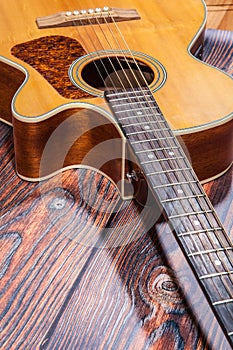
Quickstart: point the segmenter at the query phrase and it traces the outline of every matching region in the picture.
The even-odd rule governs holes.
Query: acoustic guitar
[[[102,0],[95,4],[91,1],[83,1],[80,8],[75,1],[58,1],[50,3],[44,0],[38,1],[9,0],[1,5],[0,23],[1,41],[0,63],[1,75],[0,113],[3,121],[13,126],[17,172],[21,178],[31,181],[43,180],[63,170],[75,167],[91,167],[107,176],[118,188],[122,198],[127,199],[134,195],[146,205],[149,198],[143,194],[153,193],[187,259],[225,335],[220,341],[225,349],[230,348],[233,342],[232,245],[225,231],[199,182],[214,178],[227,171],[232,161],[232,149],[233,81],[228,75],[203,63],[192,54],[201,50],[205,21],[205,7],[203,1],[191,0],[168,4],[161,0],[144,2],[125,0],[109,1],[106,7]]]

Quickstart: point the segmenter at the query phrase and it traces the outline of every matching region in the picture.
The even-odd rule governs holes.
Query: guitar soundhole
[[[78,88],[94,96],[103,97],[104,95],[103,90],[111,88],[135,88],[149,85],[151,91],[153,92],[161,88],[165,82],[167,76],[165,68],[163,66],[158,60],[143,53],[130,51],[131,52],[113,51],[103,51],[101,52],[95,52],[83,56],[74,61],[70,67],[68,72],[71,82]]]
[[[87,65],[83,67],[81,75],[83,80],[90,86],[94,88],[99,90],[103,90],[107,88],[126,88],[150,85],[154,79],[154,72],[149,66],[142,62],[138,60],[130,58],[124,57],[119,57],[105,57],[91,61]]]

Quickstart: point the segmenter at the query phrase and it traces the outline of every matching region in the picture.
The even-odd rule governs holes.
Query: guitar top
[[[51,114],[52,110],[66,103],[75,102],[70,99],[64,100],[65,93],[60,93],[48,82],[49,78],[45,79],[38,72],[42,67],[50,49],[60,52],[59,44],[62,45],[62,39],[46,40],[46,36],[66,36],[67,40],[65,44],[72,45],[76,40],[82,54],[100,50],[124,50],[128,49],[144,54],[138,57],[155,70],[158,68],[153,66],[153,59],[158,61],[163,65],[166,82],[159,90],[156,97],[164,114],[175,129],[188,128],[201,125],[230,117],[232,109],[232,81],[219,72],[208,67],[193,59],[189,52],[188,48],[196,35],[200,34],[205,20],[204,3],[196,0],[182,1],[178,7],[176,3],[168,5],[161,0],[157,1],[149,0],[146,5],[140,1],[108,1],[108,6],[126,9],[136,9],[141,19],[123,21],[117,24],[128,46],[123,43],[119,33],[114,33],[119,43],[118,46],[108,34],[108,40],[102,37],[101,30],[94,24],[94,30],[98,32],[93,32],[93,25],[80,25],[64,27],[38,28],[36,18],[54,14],[64,11],[81,10],[76,7],[80,4],[82,9],[94,8],[93,2],[83,1],[79,4],[75,1],[69,1],[69,8],[66,1],[58,1],[50,3],[44,0],[30,2],[10,0],[1,4],[0,24],[2,61],[11,60],[13,64],[28,71],[28,81],[17,95],[13,112],[19,117],[34,117]],[[49,66],[51,75],[64,66],[69,58],[66,51],[63,56]],[[153,90],[157,89],[156,82],[158,78],[155,71],[155,76],[150,85]],[[95,6],[104,7],[107,3],[99,0]],[[97,101],[89,96],[88,102],[97,104],[102,102]],[[78,58],[78,52],[72,56],[73,61]],[[103,30],[109,31],[107,24]],[[91,95],[93,86],[88,89]],[[39,50],[40,57],[34,50]],[[87,99],[80,97],[82,101]],[[33,39],[38,41],[33,43]],[[64,81],[60,81],[61,86]],[[37,70],[33,69],[33,65]]]
[[[204,3],[198,0],[180,1],[178,6],[174,2],[168,5],[163,1],[147,0],[146,7],[143,1],[121,0],[104,2],[82,1],[58,1],[49,3],[45,0],[39,1],[10,0],[1,4],[0,23],[0,67],[2,79],[0,87],[1,120],[14,125],[15,133],[15,149],[18,174],[24,179],[35,180],[49,176],[62,168],[79,166],[81,159],[75,159],[74,153],[63,165],[57,164],[46,172],[38,170],[42,152],[52,132],[58,127],[58,119],[68,118],[64,115],[76,107],[76,111],[84,108],[102,115],[104,119],[112,120],[108,107],[104,104],[103,91],[105,86],[110,87],[116,71],[124,72],[126,61],[132,61],[130,69],[135,77],[140,69],[144,75],[145,84],[149,86],[165,117],[177,135],[181,135],[195,170],[200,180],[204,180],[216,177],[228,169],[232,161],[232,141],[233,81],[229,76],[201,62],[192,56],[191,52],[201,45],[206,16]],[[44,136],[44,129],[50,130],[50,135]],[[31,152],[33,141],[37,152]],[[107,175],[113,178],[109,171],[102,171]],[[25,151],[29,157],[24,157]]]

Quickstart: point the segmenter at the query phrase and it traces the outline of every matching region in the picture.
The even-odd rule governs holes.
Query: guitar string
[[[215,269],[216,269],[216,267],[213,263],[213,260],[212,263]],[[224,266],[226,272],[227,269],[226,266]],[[199,202],[199,206],[203,207],[202,206]],[[187,246],[186,242],[184,242],[186,246],[187,248]],[[111,20],[115,23],[114,19]],[[105,40],[108,42],[109,44],[109,40]],[[130,69],[131,69],[130,65],[128,65]],[[194,240],[194,242],[196,246],[196,242]],[[209,259],[212,260],[212,257]],[[205,226],[205,230],[207,229]],[[209,239],[211,241],[209,238],[210,237],[206,238]],[[205,261],[204,259],[204,263],[206,263]],[[212,241],[211,244],[213,245]],[[107,25],[109,24],[107,23],[106,23]],[[192,235],[191,238],[193,238]],[[196,249],[199,250],[199,249],[200,248]],[[102,26],[101,29],[102,31]],[[105,35],[105,32],[104,33]],[[112,35],[112,32],[111,33]],[[112,47],[111,48],[112,50]],[[119,76],[118,77],[119,79]],[[139,86],[140,88],[140,85]],[[203,208],[202,209],[203,211]],[[208,222],[208,219],[207,220]],[[213,247],[214,249],[214,246]]]
[[[222,297],[221,294],[220,297]],[[229,294],[230,296],[230,293]]]
[[[92,43],[92,48],[94,48],[94,52],[90,51],[89,54],[93,59],[97,58],[96,57],[96,53],[99,54],[99,51],[94,42],[94,40],[92,40],[92,37],[87,29],[87,26],[84,24],[82,20],[80,20],[81,24],[85,31],[87,36],[88,36],[90,43]],[[92,24],[88,16],[88,21],[92,30],[100,45],[102,46],[102,43],[101,43],[97,34],[94,30],[93,27],[93,22]],[[101,73],[98,66],[94,60],[94,64],[104,85],[105,85],[105,80]],[[102,66],[106,74],[110,74],[109,73],[106,69],[106,67],[102,60],[101,56],[98,56],[100,60]],[[134,235],[133,230],[129,237],[129,235],[127,235],[127,240],[130,241],[132,240]],[[115,89],[116,90],[115,84],[111,77],[110,78],[112,85]],[[82,37],[82,36],[79,30],[79,26],[77,26],[77,31],[80,37]],[[107,57],[113,69],[114,69],[114,67],[110,58],[108,57]],[[107,240],[105,245],[108,246],[108,240],[112,240],[111,235]],[[120,83],[121,83],[121,80],[116,71],[116,74]],[[102,31],[102,29],[100,23],[98,23],[98,24]],[[76,26],[75,21],[72,25]],[[124,86],[122,83],[122,88],[124,88]],[[118,239],[121,241],[121,238]],[[94,18],[95,22],[96,18]],[[98,22],[98,17],[97,20]]]
[[[122,84],[123,88],[125,88],[125,87],[119,76],[117,72],[115,71],[120,83]],[[140,70],[139,68],[140,75],[141,74],[143,79],[145,79],[143,74]],[[114,18],[112,18],[113,23],[118,27],[115,22]],[[102,30],[101,24],[99,22],[99,26],[101,29]],[[113,87],[116,89],[114,82],[113,83]],[[131,67],[129,63],[129,68],[131,71]],[[96,36],[98,39],[99,40],[98,36],[96,34]],[[102,60],[101,56],[100,55],[100,60]],[[111,58],[108,57],[110,61],[111,61]],[[104,78],[102,77],[103,82],[104,82]],[[107,39],[107,41],[109,45],[109,41]],[[103,65],[102,63],[103,67],[105,67],[104,63]],[[126,77],[128,81],[128,76],[126,76]],[[140,84],[137,86],[141,87]],[[215,243],[211,242],[212,245]],[[124,55],[123,49],[122,52]],[[132,57],[134,60],[133,54]],[[111,66],[114,68],[114,65]],[[106,23],[108,27],[108,23]],[[133,70],[132,73],[133,74],[134,74]],[[198,204],[202,206],[200,203]],[[196,244],[194,240],[195,246]],[[184,242],[185,244],[186,246],[186,242]],[[111,49],[113,50],[112,46]],[[136,59],[135,62],[137,63]],[[96,50],[97,52],[99,51],[97,50]],[[130,50],[127,51],[130,52]],[[215,266],[214,263],[213,266]],[[91,22],[90,24],[92,24]],[[190,180],[189,178],[188,180]],[[204,229],[206,229],[205,227]],[[112,35],[112,32],[111,33]],[[214,249],[214,246],[213,247]],[[191,254],[191,251],[190,252]]]
[[[123,34],[119,31],[118,26],[117,26],[115,21],[114,20],[113,18],[112,20],[114,24],[117,28],[121,35]],[[209,238],[208,236],[207,238],[211,243],[214,249],[213,243],[214,244]],[[226,267],[224,263],[222,263],[224,266],[225,271],[227,271],[228,268]],[[203,210],[202,204],[199,203],[200,208]],[[213,260],[212,263],[214,267],[216,270],[216,268],[215,264],[213,264]],[[141,75],[143,76],[143,79],[145,79],[143,74],[141,71]],[[126,46],[128,51],[130,52],[130,49],[129,51],[127,44]],[[112,31],[110,29],[110,31],[112,35]],[[204,229],[207,230],[206,226]],[[205,208],[205,212],[207,213],[206,210]],[[131,57],[133,56],[131,53]],[[109,24],[107,23],[106,23],[107,25]],[[207,221],[209,221],[208,218]],[[217,256],[219,255],[217,254],[216,254]],[[210,259],[211,261],[212,259],[212,258]],[[136,60],[135,61],[136,63]],[[130,65],[129,66],[130,68]],[[140,72],[140,69],[139,70]],[[210,225],[210,222],[209,223]]]
[[[107,247],[109,246],[112,240],[112,235],[105,237],[105,243],[103,244],[103,248]],[[129,236],[129,233],[127,233],[127,241],[132,241],[132,240],[135,235],[132,230]],[[119,234],[119,237],[115,237],[115,234],[114,237],[114,244],[117,245],[118,243],[117,241],[119,240],[122,245],[122,239]],[[98,260],[99,256],[101,256],[101,250],[99,250],[99,254],[96,255],[96,262],[100,261]],[[98,273],[98,263],[95,264],[96,268],[95,268],[97,275]],[[93,243],[92,237],[90,237],[89,242],[89,243]],[[120,258],[121,254],[118,254],[119,258],[118,259]],[[124,246],[120,248],[120,249],[124,249]],[[93,309],[94,306],[92,302],[92,304],[91,303]],[[98,69],[98,67],[96,64],[96,69]],[[96,58],[94,57],[96,56],[92,55],[93,58]],[[91,307],[89,307],[89,310],[91,310]],[[103,65],[103,69],[105,66],[106,65]],[[88,245],[88,240],[86,242]],[[140,225],[140,222],[137,224]],[[104,84],[104,80],[103,78],[103,82]],[[98,285],[97,288],[98,290]],[[110,243],[109,242],[110,240]]]
[[[96,264],[96,271],[98,271],[98,267],[97,269],[98,264]],[[99,261],[96,256],[96,262],[100,262]],[[108,239],[108,238],[107,237],[107,239]],[[120,255],[119,254],[119,256],[120,256]],[[97,285],[97,287],[98,287],[98,286]],[[90,309],[89,308],[89,310],[90,310]]]
[[[120,249],[120,250],[117,255],[117,261],[120,260],[121,255],[120,251],[124,250],[124,245],[122,245],[122,237],[115,236],[115,234],[113,238],[113,234],[114,230],[112,230],[110,235],[104,235],[104,244],[102,239],[100,239],[101,241],[101,245],[103,249],[108,247],[111,246],[112,239],[114,241],[114,245],[116,246],[120,243],[121,244]],[[94,264],[94,269],[91,271],[95,274],[98,275],[100,270],[99,267],[102,251],[100,248],[96,255],[95,253]],[[94,51],[98,52],[98,51],[85,25],[81,20],[81,23],[86,33],[89,38],[90,42],[94,48]],[[132,229],[129,234],[127,231],[127,239],[131,242],[134,236],[134,233]],[[100,71],[98,66],[94,60],[95,69],[99,72],[99,76],[100,76],[104,85],[104,79]],[[88,309],[90,313],[93,308],[94,310],[94,302],[93,304],[89,298],[89,300]],[[90,238],[86,240],[86,244],[93,244],[93,239],[91,236]],[[95,59],[96,55],[90,49],[89,56]],[[105,65],[102,61],[101,59],[100,59],[102,67],[105,71],[106,74],[108,74],[108,71],[106,71]],[[79,28],[77,25],[77,31],[78,31],[81,38],[82,38],[82,36],[79,30]],[[111,81],[113,88],[114,86],[114,81],[113,81],[110,76],[110,81]],[[106,251],[105,250],[107,257],[111,254]],[[111,274],[107,274],[108,278],[110,278]],[[98,290],[98,284],[95,289]],[[104,262],[106,259],[106,257],[104,257]],[[99,239],[98,238],[97,245],[99,241]],[[75,23],[73,23],[74,25],[75,27]],[[98,37],[97,35],[97,39],[99,39]]]
[[[215,270],[216,270],[216,265],[213,264],[212,255],[211,257],[210,255],[210,260],[212,261],[212,265],[213,265]],[[196,248],[196,252],[198,250],[199,252],[199,247],[197,245],[195,240],[194,242],[197,249]],[[224,266],[225,271],[229,268],[224,265],[226,264],[222,262],[222,266]],[[201,204],[199,202],[199,205],[203,211],[203,208]],[[184,242],[186,247],[187,247],[187,246],[186,242]],[[229,286],[227,285],[228,286],[224,286],[228,288],[226,289],[231,289],[227,287]],[[210,241],[209,236],[207,239]],[[193,241],[193,237],[191,235],[191,237]],[[216,255],[218,256],[218,260],[219,258],[218,254],[216,254]],[[201,257],[203,261],[203,257],[201,255]],[[230,292],[228,291],[229,293],[228,294],[230,295]],[[205,259],[204,262],[205,263],[206,263]],[[212,241],[211,244],[213,245]],[[114,21],[113,21],[114,23],[116,22]],[[209,221],[208,218],[207,221]],[[220,297],[222,297],[221,294]],[[192,207],[192,202],[191,205]],[[188,248],[189,250],[189,245]],[[206,208],[205,209],[206,211]],[[205,217],[206,219],[206,216]],[[209,223],[210,225],[210,222]],[[205,228],[206,230],[206,227]]]

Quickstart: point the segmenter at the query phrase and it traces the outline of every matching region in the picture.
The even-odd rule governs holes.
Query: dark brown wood
[[[159,349],[207,349],[200,330],[196,327],[176,280],[176,271],[171,269],[170,258],[175,256],[177,267],[184,264],[179,250],[175,253],[169,230],[166,224],[159,221],[155,224],[154,210],[145,212],[135,201],[122,202],[117,191],[109,181],[92,171],[82,169],[65,171],[61,179],[55,177],[39,184],[24,182],[17,177],[14,166],[14,153],[12,145],[12,129],[1,123],[0,127],[1,137],[1,171],[2,185],[0,189],[1,213],[0,241],[1,245],[1,347],[5,349],[17,348],[44,349],[54,348],[71,350],[75,348],[90,349],[100,348]],[[228,232],[233,235],[232,207],[233,203],[232,190],[232,170],[221,178],[204,186]],[[165,253],[160,243],[164,239],[167,243],[167,250]],[[150,221],[151,225],[145,227],[142,214]],[[200,296],[192,293],[193,298],[201,303]],[[147,230],[147,227],[155,225],[155,229]],[[211,329],[212,335],[216,334],[215,330]]]
[[[68,166],[81,167],[89,166],[103,172],[108,176],[116,183],[122,180],[122,163],[120,157],[124,154],[121,149],[123,141],[121,136],[111,121],[104,116],[94,111],[78,109],[72,109],[58,113],[52,117],[38,123],[24,123],[16,119],[14,120],[15,136],[15,149],[18,175],[30,179],[42,178]],[[190,161],[200,181],[210,179],[226,171],[233,159],[233,140],[232,136],[233,130],[233,121],[229,121],[228,123],[202,131],[191,134],[184,135],[179,138],[186,154]],[[99,150],[105,159],[101,161],[101,166],[97,162]],[[47,145],[46,149],[47,155],[43,156],[44,149]],[[60,126],[60,131],[56,129]],[[64,148],[66,152],[64,157]],[[120,169],[116,172],[116,168]],[[128,159],[127,155],[124,156]]]
[[[197,132],[193,134],[182,135],[181,140],[183,141],[184,149],[200,181],[205,181],[214,177],[218,174],[223,173],[228,168],[232,161],[233,157],[233,119],[226,124],[211,128],[204,131]],[[207,170],[208,168],[208,179],[207,176]]]
[[[1,79],[0,80],[0,118],[10,124],[12,123],[12,115],[11,104],[14,96],[17,90],[22,84],[25,78],[25,76],[22,72],[6,63],[0,62]]]
[[[16,162],[17,172],[22,176],[33,179],[41,179],[50,176],[63,168],[72,167],[90,167],[104,173],[109,177],[117,184],[122,179],[122,175],[124,163],[123,154],[123,143],[119,131],[112,122],[102,115],[94,111],[76,108],[63,111],[48,119],[35,123],[25,123],[15,119],[14,122],[14,131]]]

